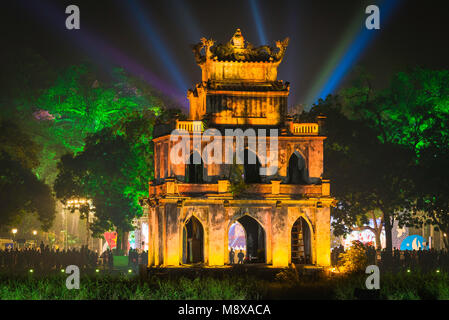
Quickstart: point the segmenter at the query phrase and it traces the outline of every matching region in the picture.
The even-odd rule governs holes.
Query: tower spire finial
[[[231,40],[231,43],[233,47],[239,49],[243,49],[245,45],[245,40],[241,32],[240,28],[237,28]]]

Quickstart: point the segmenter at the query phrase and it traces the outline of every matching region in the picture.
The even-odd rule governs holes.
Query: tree
[[[445,162],[446,147],[449,133],[447,120],[449,116],[449,90],[447,84],[449,80],[449,70],[429,70],[416,68],[407,72],[400,72],[394,76],[389,87],[381,92],[375,93],[371,85],[368,77],[361,77],[358,85],[346,90],[347,108],[356,117],[370,120],[370,125],[377,131],[379,139],[383,144],[398,145],[411,151],[414,155],[414,164],[408,167],[412,170],[408,174],[407,182],[403,188],[408,194],[408,202],[413,205],[400,212],[386,212],[390,219],[386,223],[386,229],[392,225],[394,218],[398,218],[401,224],[420,226],[423,222],[439,225],[446,220],[443,213],[444,207],[441,202],[449,193],[447,188],[434,189],[435,183],[444,185],[444,181],[438,181],[436,177],[443,178],[444,174],[435,175],[434,167],[442,171],[441,167]],[[388,249],[391,236],[391,232],[386,232]],[[425,210],[419,213],[415,210]]]
[[[331,179],[333,187],[333,194],[339,202],[332,212],[334,220],[333,226],[335,235],[342,235],[355,229],[369,229],[375,234],[377,247],[380,248],[380,234],[384,225],[387,237],[387,247],[391,248],[391,237],[392,215],[403,210],[409,206],[407,195],[407,182],[410,163],[413,158],[407,149],[392,143],[382,143],[378,138],[377,132],[369,119],[357,118],[349,118],[339,96],[329,96],[326,100],[322,100],[301,118],[308,121],[324,113],[327,117],[324,126],[324,134],[328,137],[325,143],[325,175]],[[374,221],[374,228],[367,225],[371,217]],[[380,223],[375,219],[380,218]]]
[[[115,68],[111,76],[105,76],[87,64],[71,66],[62,72],[52,86],[47,89],[37,100],[35,109],[33,114],[36,121],[33,126],[37,142],[42,145],[44,150],[42,160],[38,172],[42,177],[48,177],[49,184],[54,182],[57,160],[64,154],[68,152],[76,153],[82,151],[85,143],[85,138],[90,134],[98,132],[104,128],[111,126],[124,117],[134,111],[143,111],[147,109],[157,112],[163,105],[162,100],[155,95],[153,90],[147,86],[139,79],[129,76],[123,69]]]
[[[87,136],[111,126],[134,111],[144,112],[149,109],[156,113],[164,104],[164,98],[140,79],[129,76],[123,69],[115,69],[109,74],[102,74],[90,64],[72,65],[67,68],[55,70],[41,57],[33,52],[25,50],[20,52],[3,52],[5,67],[0,80],[6,93],[0,97],[0,105],[3,111],[2,115],[20,123],[22,132],[31,138],[33,144],[17,143],[24,147],[15,151],[23,153],[22,161],[32,162],[33,166],[27,165],[36,175],[38,179],[52,185],[56,178],[57,169],[56,165],[61,156],[69,152],[76,154],[84,149],[85,140]],[[7,147],[9,142],[15,139],[19,141],[20,135],[13,135],[2,142],[2,146]],[[29,154],[34,147],[40,150],[34,153],[32,158]],[[139,179],[144,180],[146,175],[142,175]],[[16,155],[9,153],[13,160]]]
[[[94,208],[94,220],[90,227],[94,234],[98,235],[107,230],[116,229],[120,239],[124,239],[123,234],[133,229],[132,220],[142,214],[142,209],[139,203],[140,199],[148,194],[148,182],[153,174],[152,165],[152,150],[151,135],[156,115],[149,110],[141,113],[135,112],[127,117],[118,121],[114,126],[106,128],[87,137],[83,151],[75,155],[71,154],[64,155],[58,165],[59,172],[54,187],[57,198],[64,202],[73,197],[84,197],[92,200]],[[89,211],[85,205],[80,211],[85,214]],[[119,250],[122,241],[117,240]]]
[[[443,119],[435,119],[435,122],[425,130],[425,146],[420,149],[418,163],[414,177],[416,192],[417,195],[411,223],[415,225],[430,224],[435,226],[445,234],[449,234],[449,172],[447,169],[449,166],[449,141],[447,133],[449,126],[449,117]],[[446,248],[449,248],[448,236],[442,238]]]
[[[49,187],[38,179],[32,170],[40,163],[37,162],[39,149],[29,136],[22,132],[18,126],[12,122],[3,120],[0,125],[0,201],[2,208],[0,216],[0,225],[8,226],[26,216],[33,213],[37,213],[42,229],[47,230],[51,225],[55,215],[55,203]]]

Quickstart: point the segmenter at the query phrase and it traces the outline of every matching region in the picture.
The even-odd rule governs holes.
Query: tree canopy
[[[92,200],[94,217],[91,230],[96,234],[115,229],[120,233],[132,230],[132,220],[142,215],[142,209],[139,200],[148,194],[148,183],[153,176],[152,163],[152,130],[156,117],[154,112],[148,110],[144,112],[135,112],[120,120],[113,126],[105,128],[98,132],[90,135],[85,139],[85,145],[83,150],[75,155],[71,153],[64,155],[58,165],[59,172],[54,185],[56,196],[64,202],[73,197],[83,197]]]
[[[323,112],[327,117],[325,128],[328,138],[325,143],[325,173],[333,183],[333,193],[339,201],[339,205],[333,210],[334,226],[337,234],[344,234],[359,225],[371,230],[367,225],[368,219],[379,217],[381,222],[379,233],[384,225],[386,231],[387,249],[391,249],[391,231],[394,220],[398,220],[400,224],[417,225],[425,221],[434,223],[445,221],[449,207],[442,200],[448,198],[449,190],[444,183],[445,176],[440,172],[447,160],[448,113],[449,105],[447,83],[449,79],[447,71],[424,70],[419,68],[406,72],[401,72],[394,76],[391,83],[386,89],[375,91],[371,85],[369,76],[361,76],[353,86],[341,91],[338,96],[331,96],[315,105],[306,117],[311,117]]]
[[[30,137],[20,130],[18,125],[9,121],[3,120],[0,123],[0,198],[2,209],[0,213],[0,225],[6,227],[18,222],[22,218],[26,218],[26,214],[37,213],[40,222],[43,229],[47,230],[51,225],[55,215],[55,203],[50,188],[36,177],[32,170],[38,166],[38,155],[39,149],[35,142],[32,141]]]

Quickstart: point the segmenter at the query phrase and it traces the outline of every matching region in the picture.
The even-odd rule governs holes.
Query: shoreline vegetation
[[[199,273],[194,277],[180,273],[163,276],[159,275],[150,275],[146,281],[141,281],[137,275],[92,273],[80,277],[80,289],[68,290],[65,285],[67,275],[63,273],[41,275],[37,273],[19,274],[0,273],[0,300],[167,300],[280,300],[353,300],[359,298],[357,292],[365,289],[365,282],[367,275],[363,273],[351,274],[337,274],[313,276],[301,276],[293,269],[286,269],[269,278],[262,278],[248,274],[224,274],[216,275]],[[381,273],[380,284],[380,289],[376,298],[384,300],[445,300],[449,299],[449,274],[445,272],[432,272],[424,273],[417,271],[394,273]]]

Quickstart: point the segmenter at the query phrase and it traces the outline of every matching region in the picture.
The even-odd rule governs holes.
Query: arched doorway
[[[305,161],[304,159],[298,152],[294,152],[291,156],[289,160],[287,172],[287,183],[290,184],[307,184],[306,179],[305,168],[306,170]]]
[[[183,231],[183,264],[197,263],[204,262],[204,230],[202,225],[198,219],[193,215],[185,224]]]
[[[246,232],[244,228],[240,222],[236,221],[229,227],[228,238],[228,244],[229,260],[230,264],[238,263],[238,258],[237,256],[240,251],[242,251],[246,258],[247,253],[246,246]]]
[[[261,182],[260,171],[261,164],[256,154],[253,152],[247,149],[245,149],[244,154],[244,179],[245,183],[259,183]]]
[[[292,263],[299,264],[311,264],[311,241],[310,230],[308,225],[304,218],[300,217],[295,221],[292,227],[291,234],[291,259]]]
[[[231,225],[228,234],[228,253],[231,248],[234,248],[235,256],[234,262],[238,264],[238,254],[241,250],[244,254],[245,263],[266,263],[266,253],[265,232],[262,226],[253,218],[247,215],[244,215]],[[242,228],[243,230],[244,239],[242,239]],[[236,233],[240,228],[240,232],[237,232],[237,237],[235,237]]]
[[[188,163],[186,165],[185,177],[185,181],[188,183],[202,183],[203,181],[203,171],[204,165],[203,160],[199,154],[199,153],[195,151],[190,155]]]

